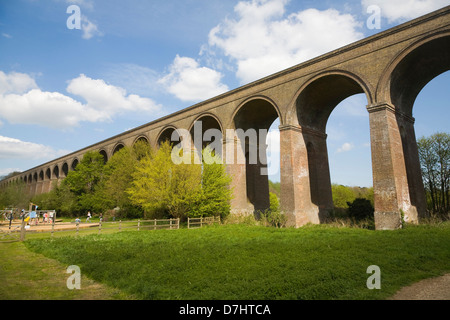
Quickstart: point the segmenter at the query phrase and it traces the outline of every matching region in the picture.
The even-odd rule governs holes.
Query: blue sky
[[[0,0],[0,177],[12,171],[22,171],[125,131],[314,57],[450,4],[450,0],[350,0],[346,1],[316,0],[244,0],[240,1],[206,0],[152,0],[148,1],[90,0]],[[334,110],[327,125],[329,158],[332,182],[348,185],[372,186],[369,126],[365,96],[357,95],[347,99]],[[450,74],[448,72],[432,80],[419,95],[414,108],[417,138],[440,131],[448,131]],[[271,180],[279,180],[277,123],[273,127]],[[366,22],[370,15],[367,11],[369,5],[378,5],[382,15],[381,29],[368,29]],[[74,11],[66,12],[70,4],[80,8],[81,29],[68,29],[67,21]]]

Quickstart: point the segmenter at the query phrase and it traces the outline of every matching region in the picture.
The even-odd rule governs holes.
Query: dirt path
[[[398,291],[395,295],[390,298],[390,300],[450,300],[450,273],[443,276],[429,279],[426,279],[407,287],[405,287]]]

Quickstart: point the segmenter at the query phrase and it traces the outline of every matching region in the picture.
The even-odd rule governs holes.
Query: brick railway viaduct
[[[142,138],[155,148],[161,140],[168,138],[173,131],[181,129],[191,130],[196,121],[202,121],[203,131],[214,127],[223,133],[228,129],[267,129],[278,117],[280,122],[280,153],[281,205],[289,220],[289,225],[298,227],[308,223],[322,223],[333,206],[325,130],[330,113],[341,101],[355,94],[364,93],[367,99],[367,110],[369,114],[374,193],[375,223],[377,229],[395,229],[401,227],[401,212],[409,222],[418,223],[426,214],[426,203],[420,167],[412,113],[415,99],[423,87],[436,76],[450,69],[450,5],[439,10],[318,57],[128,131],[26,171],[0,182],[0,188],[15,182],[24,181],[30,194],[37,194],[49,191],[53,181],[60,181],[76,166],[87,151],[98,150],[107,159],[123,146],[130,146]],[[267,208],[269,203],[268,178],[255,169],[265,166],[261,163],[253,164],[227,164],[228,171],[233,177],[234,198],[232,202],[232,211],[250,211]],[[235,139],[227,139],[224,133],[222,141],[224,146],[230,142],[239,150],[241,144]],[[256,148],[266,148],[265,144]]]

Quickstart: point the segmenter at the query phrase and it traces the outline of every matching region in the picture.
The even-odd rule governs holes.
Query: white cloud
[[[84,8],[91,10],[93,10],[94,6],[92,1],[88,0],[66,0],[67,3],[72,4],[78,5]]]
[[[164,86],[166,90],[181,100],[186,101],[197,101],[207,99],[228,91],[228,87],[220,82],[222,76],[220,72],[214,70],[206,67],[201,67],[197,61],[188,57],[181,57],[177,55],[169,69],[169,74],[168,74],[157,81]]]
[[[70,153],[70,151],[64,150],[55,150],[51,147],[40,144],[29,142],[22,141],[18,139],[2,136],[0,136],[0,159],[51,159]]]
[[[82,38],[85,39],[90,39],[95,36],[102,36],[102,34],[99,30],[96,24],[95,24],[89,20],[86,16],[82,15],[81,18],[81,28],[83,32]]]
[[[6,74],[2,71],[0,71],[0,95],[8,93],[24,93],[30,90],[30,89],[34,89],[38,88],[37,84],[33,78],[26,74],[21,73],[13,72]]]
[[[410,20],[426,14],[441,8],[450,4],[450,0],[394,0],[396,1],[388,0],[362,0],[361,3],[364,9],[367,10],[367,7],[373,5],[380,7],[382,16],[388,19],[388,23],[399,22],[406,20]]]
[[[279,71],[363,38],[363,33],[356,31],[362,26],[351,14],[343,14],[333,9],[322,11],[315,9],[308,9],[285,16],[285,7],[289,0],[254,0],[239,2],[235,7],[236,19],[227,19],[210,31],[209,36],[209,51],[216,47],[237,64],[236,74],[243,84]]]
[[[13,172],[21,172],[21,169],[17,168],[0,168],[0,179],[4,177]]]
[[[344,143],[340,148],[339,147],[337,151],[338,153],[345,152],[352,150],[354,147],[355,146],[351,143],[345,142],[347,143]]]
[[[2,36],[6,38],[10,39],[13,37],[11,35],[6,33],[2,33]]]
[[[86,104],[58,92],[47,92],[40,89],[23,74],[12,73],[4,77],[3,82],[7,84],[6,94],[0,94],[0,117],[14,124],[36,124],[48,127],[62,129],[76,126],[82,121],[92,122],[109,121],[116,115],[124,112],[135,111],[145,112],[154,114],[159,112],[160,106],[150,99],[141,97],[133,94],[127,95],[126,91],[122,88],[106,84],[103,80],[92,79],[82,74],[77,78],[71,80],[67,88],[68,92],[85,100]],[[4,74],[0,73],[0,82]]]

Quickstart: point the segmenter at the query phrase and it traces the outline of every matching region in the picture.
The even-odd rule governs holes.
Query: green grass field
[[[21,244],[0,244],[6,248],[10,248],[9,265],[2,267],[2,277],[16,277],[21,262],[11,258],[17,248],[26,251],[37,259],[35,266],[37,280],[42,268],[38,261],[57,261],[55,268],[65,269],[70,265],[77,265],[81,268],[83,288],[88,280],[105,286],[104,297],[96,295],[94,299],[122,299],[127,298],[173,300],[177,299],[200,300],[207,299],[230,300],[238,299],[252,300],[345,299],[387,299],[402,287],[425,278],[441,275],[450,271],[450,222],[437,225],[409,226],[405,229],[393,231],[375,231],[353,228],[338,228],[325,225],[309,226],[297,229],[278,229],[260,226],[228,225],[211,226],[193,230],[124,231],[119,233],[98,235],[94,234],[78,237],[56,237],[52,239],[29,239],[24,243],[27,249]],[[381,289],[369,290],[365,284],[369,275],[365,272],[370,265],[378,265],[381,271]],[[16,292],[22,290],[23,295],[29,294],[19,283],[16,287]],[[62,273],[60,281],[63,287],[68,276]],[[70,291],[67,289],[54,289],[50,287],[48,296],[55,290]],[[38,279],[44,287],[45,279]],[[16,272],[12,266],[17,263]]]

